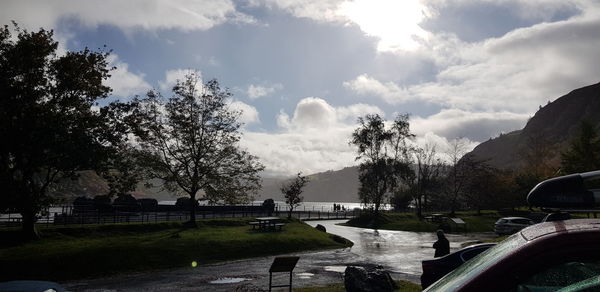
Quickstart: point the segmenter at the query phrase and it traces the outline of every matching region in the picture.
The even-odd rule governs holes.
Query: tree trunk
[[[35,213],[32,211],[27,211],[21,212],[22,218],[22,235],[24,240],[35,240],[40,238],[39,234],[35,226],[36,219],[35,217]]]
[[[197,227],[196,216],[196,209],[197,201],[196,203],[195,193],[191,194],[190,195],[190,220],[188,221],[186,225],[190,227]]]
[[[417,210],[417,216],[420,220],[422,217],[422,205],[421,196],[418,196],[417,201],[416,212]]]
[[[292,215],[293,207],[290,207],[288,211],[288,219],[291,219]]]

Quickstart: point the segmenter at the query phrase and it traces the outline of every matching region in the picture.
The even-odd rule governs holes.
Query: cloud
[[[121,61],[117,55],[113,54],[108,57],[109,67],[116,67],[116,69],[110,72],[111,76],[107,81],[107,85],[113,89],[112,95],[123,97],[130,97],[135,95],[143,94],[152,87],[144,79],[144,74],[136,74],[128,71],[128,64]]]
[[[256,108],[243,102],[239,101],[233,101],[229,104],[229,108],[236,111],[241,111],[241,115],[239,119],[240,122],[244,123],[244,125],[247,125],[260,122],[259,115],[259,114]]]
[[[380,98],[390,104],[399,104],[410,100],[411,96],[407,89],[403,88],[392,82],[382,82],[373,78],[366,74],[361,74],[353,80],[344,82],[343,86],[350,89],[360,95],[372,95]]]
[[[165,79],[159,82],[159,88],[164,91],[170,91],[177,82],[179,80],[184,80],[186,75],[193,73],[198,74],[199,77],[202,78],[202,75],[200,71],[196,71],[189,69],[174,69],[165,71]],[[199,83],[197,89],[201,89],[202,85],[201,79]]]
[[[484,141],[501,133],[505,133],[520,129],[524,126],[530,116],[527,114],[519,114],[508,112],[471,112],[463,110],[453,109],[445,109],[436,114],[429,116],[425,118],[417,116],[411,117],[410,121],[411,127],[411,131],[418,136],[423,136],[430,132],[449,140],[457,138],[466,138],[472,141]]]
[[[291,175],[300,171],[307,173],[311,173],[328,170],[338,169],[348,166],[354,165],[355,149],[348,144],[351,134],[356,126],[357,117],[369,113],[376,113],[383,114],[382,110],[374,106],[365,104],[356,104],[344,107],[333,107],[324,100],[316,97],[308,97],[299,101],[291,117],[282,110],[277,117],[280,133],[262,133],[249,131],[245,132],[242,141],[242,145],[258,156],[267,168],[267,173]]]
[[[271,9],[279,9],[299,18],[307,18],[323,22],[340,22],[344,20],[344,17],[339,14],[339,7],[345,0],[309,0],[305,1],[285,0],[257,0],[255,5],[263,5]]]
[[[15,20],[20,23],[26,24],[28,28],[35,29],[40,27],[51,28],[56,28],[62,20],[75,20],[87,27],[95,28],[101,25],[110,25],[118,27],[124,30],[141,29],[147,30],[168,29],[179,29],[187,31],[194,30],[206,30],[226,22],[252,23],[256,20],[248,15],[238,12],[233,1],[225,0],[172,0],[168,1],[152,0],[133,0],[129,1],[111,0],[72,1],[68,0],[42,1],[31,1],[10,0],[2,2],[2,10],[0,10],[0,21],[7,23],[11,20]]]
[[[252,99],[257,99],[257,98],[266,96],[271,95],[276,91],[282,89],[283,87],[281,84],[265,85],[266,86],[250,84],[246,92],[249,98]]]
[[[369,73],[360,74],[354,79],[344,82],[344,86],[359,95],[377,97],[389,104],[396,105],[414,101],[424,102],[450,109],[456,109],[473,112],[506,112],[522,114],[530,114],[536,111],[539,106],[557,98],[573,89],[598,82],[600,74],[600,62],[596,48],[600,47],[600,12],[598,8],[590,9],[581,15],[572,17],[566,20],[549,23],[542,23],[528,27],[514,30],[499,38],[492,38],[476,43],[466,43],[449,34],[437,35],[430,40],[419,54],[423,57],[429,57],[436,65],[438,69],[433,81],[410,84],[405,84],[373,78]]]

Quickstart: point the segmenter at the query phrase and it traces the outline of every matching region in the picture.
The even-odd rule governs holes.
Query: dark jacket
[[[441,237],[438,233],[438,239],[433,245],[434,250],[435,248],[435,252],[434,257],[441,257],[446,255],[449,254],[450,249],[449,248],[449,242],[442,233]]]

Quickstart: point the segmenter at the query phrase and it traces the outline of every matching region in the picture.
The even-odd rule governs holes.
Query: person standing
[[[449,254],[449,242],[444,233],[443,230],[439,229],[441,230],[437,230],[437,235],[438,239],[433,245],[434,250],[435,248],[435,252],[434,256],[435,258],[444,256],[448,254]]]

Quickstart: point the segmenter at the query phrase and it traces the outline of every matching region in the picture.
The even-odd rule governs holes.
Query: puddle
[[[334,272],[344,273],[346,268],[346,266],[326,266],[323,268],[327,271]]]
[[[301,279],[309,279],[313,277],[314,275],[313,273],[309,273],[306,272],[302,273],[296,273],[296,276],[300,278]]]
[[[208,282],[211,284],[228,284],[239,283],[247,280],[251,280],[252,279],[244,278],[231,278],[225,277],[227,278],[221,278]]]

